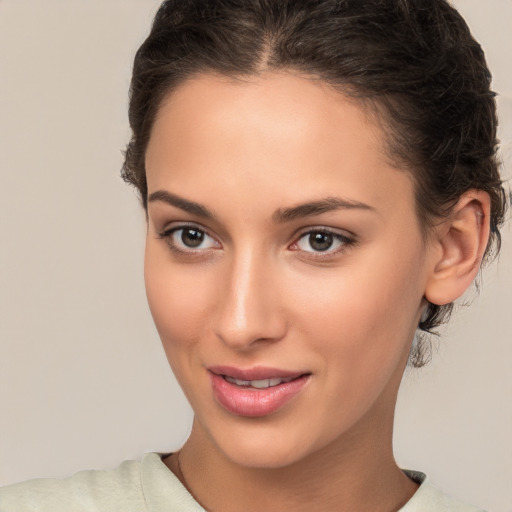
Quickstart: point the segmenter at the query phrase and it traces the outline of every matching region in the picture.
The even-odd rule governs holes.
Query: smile
[[[293,378],[272,378],[256,380],[243,380],[234,378],[234,377],[224,375],[222,376],[226,381],[238,386],[259,389],[265,389],[271,387],[294,380]]]
[[[221,407],[232,414],[245,417],[258,417],[267,416],[276,412],[285,406],[303,390],[311,377],[311,373],[291,372],[260,367],[248,370],[242,370],[234,368],[220,367],[213,367],[208,369],[210,373],[210,377],[213,394],[216,400]]]

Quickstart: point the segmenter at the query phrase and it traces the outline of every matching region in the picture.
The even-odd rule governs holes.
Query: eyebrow
[[[214,219],[215,215],[206,207],[198,203],[183,198],[164,190],[159,190],[150,194],[148,198],[149,202],[159,201],[163,202],[192,214],[205,218]]]
[[[277,224],[289,222],[300,218],[317,215],[331,211],[342,209],[360,209],[375,212],[375,208],[362,202],[344,199],[336,197],[327,197],[321,199],[301,204],[293,207],[281,208],[275,211],[272,217],[272,221]],[[160,201],[197,216],[210,219],[215,219],[215,215],[206,207],[196,202],[188,200],[164,190],[159,190],[150,194],[148,198],[148,202]]]
[[[342,209],[360,209],[375,212],[375,208],[362,202],[344,199],[336,197],[327,197],[322,199],[302,204],[292,207],[279,209],[274,213],[272,218],[274,223],[282,223],[291,221],[300,218],[317,215],[327,212]]]

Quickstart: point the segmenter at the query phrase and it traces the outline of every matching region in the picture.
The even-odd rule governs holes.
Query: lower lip
[[[214,395],[221,406],[229,412],[238,416],[251,417],[261,417],[274,413],[280,409],[297,395],[302,390],[309,379],[309,375],[305,375],[291,381],[267,388],[263,389],[259,389],[248,387],[238,386],[225,380],[221,375],[210,373]]]

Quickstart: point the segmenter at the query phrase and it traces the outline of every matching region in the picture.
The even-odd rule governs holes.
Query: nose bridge
[[[279,294],[277,288],[278,281],[277,268],[271,258],[248,247],[234,254],[228,268],[225,286],[221,291],[218,307],[218,315],[216,329],[218,337],[226,344],[238,349],[245,349],[251,347],[256,341],[274,341],[279,339],[284,335],[285,321],[281,314],[279,306]]]

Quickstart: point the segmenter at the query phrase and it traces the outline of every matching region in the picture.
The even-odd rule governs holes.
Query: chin
[[[263,446],[258,443],[247,442],[249,443],[233,443],[225,448],[218,446],[222,450],[226,458],[236,465],[247,468],[258,469],[277,469],[290,466],[298,462],[304,458],[306,454],[299,452],[296,447],[276,446],[276,443],[267,443]]]
[[[293,465],[307,458],[331,443],[332,439],[322,436],[315,440],[311,437],[311,426],[304,422],[301,429],[297,430],[297,418],[294,426],[285,421],[278,421],[274,418],[270,421],[264,421],[245,418],[237,418],[231,425],[217,425],[205,428],[204,430],[211,443],[222,456],[234,464],[246,468],[277,469]]]

